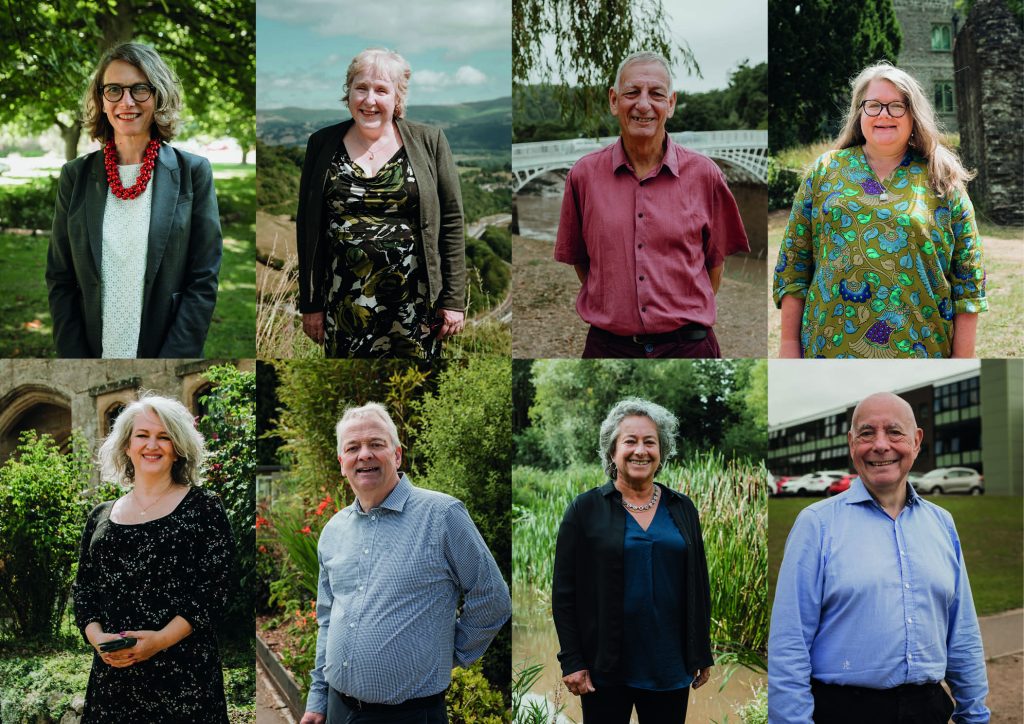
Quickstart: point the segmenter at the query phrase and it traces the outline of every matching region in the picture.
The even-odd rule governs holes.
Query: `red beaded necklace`
[[[119,175],[116,149],[114,139],[109,139],[104,148],[104,163],[107,174],[108,184],[115,197],[124,200],[135,199],[145,191],[151,178],[160,145],[160,139],[153,139],[148,143],[144,153],[142,165],[135,183],[129,188],[124,188]]]

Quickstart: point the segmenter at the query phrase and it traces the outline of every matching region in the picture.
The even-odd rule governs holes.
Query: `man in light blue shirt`
[[[337,427],[339,463],[357,499],[338,513],[324,527],[317,546],[320,571],[317,605],[318,632],[315,666],[302,724],[394,723],[410,721],[443,724],[447,722],[444,697],[454,666],[467,667],[481,656],[511,613],[510,594],[496,563],[461,502],[445,494],[416,488],[400,470],[402,453],[395,424],[380,404],[347,409]],[[456,616],[461,597],[461,615]]]
[[[778,578],[769,639],[769,721],[775,724],[870,722],[874,724],[946,724],[951,714],[957,724],[989,722],[990,713],[985,704],[988,686],[980,632],[958,535],[949,512],[919,497],[906,479],[920,450],[923,431],[917,427],[911,405],[892,393],[867,396],[855,409],[848,435],[850,454],[859,476],[844,494],[807,506],[798,516],[789,535]],[[952,692],[956,709],[939,683],[944,679]]]

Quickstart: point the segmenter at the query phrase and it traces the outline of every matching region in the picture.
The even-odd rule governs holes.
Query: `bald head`
[[[864,398],[854,409],[851,422],[851,429],[856,430],[859,422],[866,411],[883,410],[890,414],[904,419],[910,429],[917,428],[916,418],[911,405],[902,398],[892,392],[879,392]]]

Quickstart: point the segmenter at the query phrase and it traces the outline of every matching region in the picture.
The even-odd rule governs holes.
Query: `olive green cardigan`
[[[419,192],[419,231],[428,274],[428,285],[431,302],[438,307],[458,311],[464,310],[466,283],[464,225],[458,173],[448,144],[441,129],[396,118],[395,120],[412,166]],[[324,291],[329,271],[329,243],[324,234],[326,222],[323,200],[326,177],[332,159],[353,121],[348,121],[313,132],[308,142],[300,184],[296,222],[299,269],[299,310],[304,313],[324,311],[325,306]]]

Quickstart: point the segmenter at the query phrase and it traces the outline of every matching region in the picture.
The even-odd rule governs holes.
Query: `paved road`
[[[256,666],[257,671],[256,692],[256,724],[296,724],[283,701],[277,693],[271,681],[262,666],[257,661]]]
[[[986,659],[990,659],[1024,651],[1024,609],[1017,609],[997,614],[981,617],[979,620]]]

